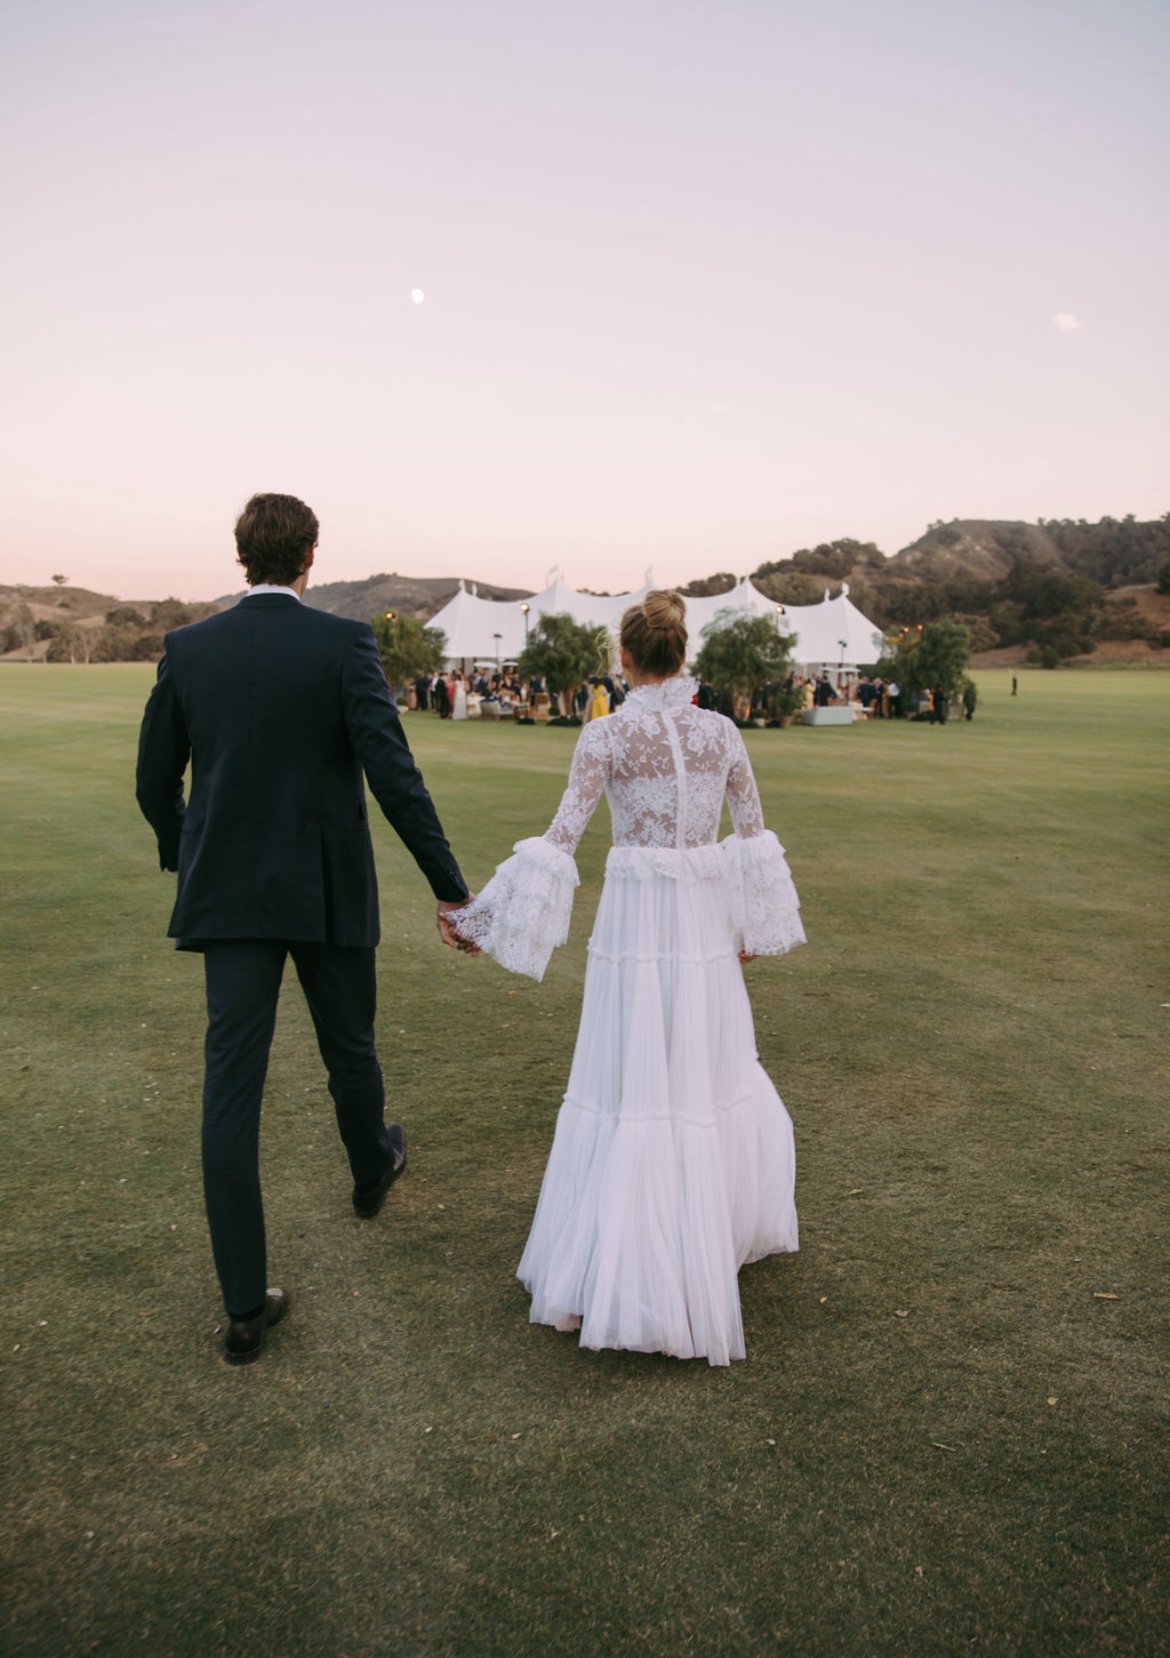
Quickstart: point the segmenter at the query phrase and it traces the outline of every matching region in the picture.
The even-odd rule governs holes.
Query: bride
[[[577,872],[572,855],[604,789],[609,799],[614,841],[589,949],[582,1012],[570,1076],[519,1277],[532,1297],[530,1320],[580,1332],[581,1346],[658,1352],[722,1365],[745,1356],[736,1274],[743,1263],[798,1248],[792,1122],[756,1055],[753,1023],[740,964],[760,954],[780,954],[804,941],[798,902],[781,846],[765,825],[742,736],[731,721],[693,705],[694,682],[680,675],[686,652],[685,605],[678,593],[657,591],[624,613],[620,635],[622,669],[631,690],[619,709],[583,728],[559,810],[545,836],[521,841],[475,900],[449,919],[464,941],[512,970],[541,979],[553,948],[567,938]],[[725,797],[736,833],[722,844],[716,840]]]

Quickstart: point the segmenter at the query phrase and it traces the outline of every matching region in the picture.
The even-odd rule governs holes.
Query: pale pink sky
[[[923,0],[576,0],[395,0],[37,3],[11,0],[4,12],[0,120],[8,161],[3,189],[2,581],[44,582],[52,572],[122,596],[213,596],[238,586],[230,524],[252,490],[281,489],[307,498],[322,519],[321,580],[395,570],[541,587],[552,564],[578,585],[614,588],[750,567],[820,539],[852,534],[896,551],[938,517],[1156,516],[1170,509],[1168,136],[1169,7],[1137,0],[954,4]]]

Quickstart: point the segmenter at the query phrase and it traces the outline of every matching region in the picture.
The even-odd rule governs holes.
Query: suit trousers
[[[242,939],[207,942],[204,951],[208,1019],[203,1100],[202,1155],[205,1199],[214,1259],[229,1317],[250,1316],[263,1306],[267,1287],[265,1232],[259,1172],[259,1137],[261,1104],[285,959],[291,954],[312,1017],[341,1136],[355,1184],[376,1182],[395,1159],[396,1144],[384,1122],[384,1087],[374,1045],[375,950],[296,941]]]

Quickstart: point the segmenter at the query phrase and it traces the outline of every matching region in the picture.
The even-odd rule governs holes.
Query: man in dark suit
[[[141,728],[137,773],[137,801],[157,835],[161,868],[179,874],[169,933],[183,949],[203,952],[208,1006],[202,1132],[204,1187],[214,1257],[228,1315],[225,1357],[235,1365],[259,1358],[267,1329],[285,1315],[289,1298],[268,1288],[258,1153],[260,1107],[283,967],[291,955],[310,1010],[353,1177],[353,1206],[364,1219],[375,1216],[406,1161],[405,1134],[385,1121],[383,1083],[374,1043],[379,902],[362,777],[433,889],[442,941],[458,946],[445,916],[468,900],[468,891],[401,729],[368,625],[308,608],[302,601],[318,537],[317,517],[294,496],[253,496],[236,523],[235,542],[252,591],[232,609],[169,634]],[[191,801],[184,803],[183,776],[191,761]]]

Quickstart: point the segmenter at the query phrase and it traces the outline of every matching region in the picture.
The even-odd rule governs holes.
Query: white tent
[[[530,621],[544,614],[570,614],[578,623],[601,624],[616,631],[623,613],[631,605],[640,601],[650,587],[645,585],[637,591],[612,595],[598,595],[574,590],[558,576],[544,591],[533,596],[528,602],[531,608]]]
[[[820,604],[804,606],[788,606],[777,620],[784,631],[795,635],[794,659],[800,667],[849,668],[876,662],[884,649],[883,633],[850,601],[847,584],[843,584],[841,593],[831,598],[827,590]]]
[[[441,629],[446,636],[445,657],[451,661],[478,659],[515,660],[524,646],[524,618],[517,604],[484,599],[466,589],[460,580],[459,588],[448,603],[428,622],[428,626]]]
[[[723,610],[746,611],[754,614],[777,616],[777,604],[758,591],[745,576],[740,580],[732,591],[722,595],[686,598],[688,634],[692,653],[696,654],[701,647],[701,633]]]
[[[610,597],[576,591],[557,576],[544,591],[525,601],[491,601],[466,590],[462,581],[456,594],[428,623],[446,634],[446,658],[451,661],[469,660],[515,661],[524,647],[526,632],[522,603],[528,603],[528,624],[531,628],[543,614],[569,614],[578,623],[603,624],[616,634],[623,610],[643,597],[648,588]],[[723,610],[744,611],[773,617],[781,631],[796,636],[793,659],[800,668],[848,668],[878,660],[882,646],[882,633],[849,599],[847,583],[835,598],[827,590],[820,604],[780,607],[743,578],[731,592],[720,596],[687,598],[687,624],[692,657],[702,646],[702,632]]]

